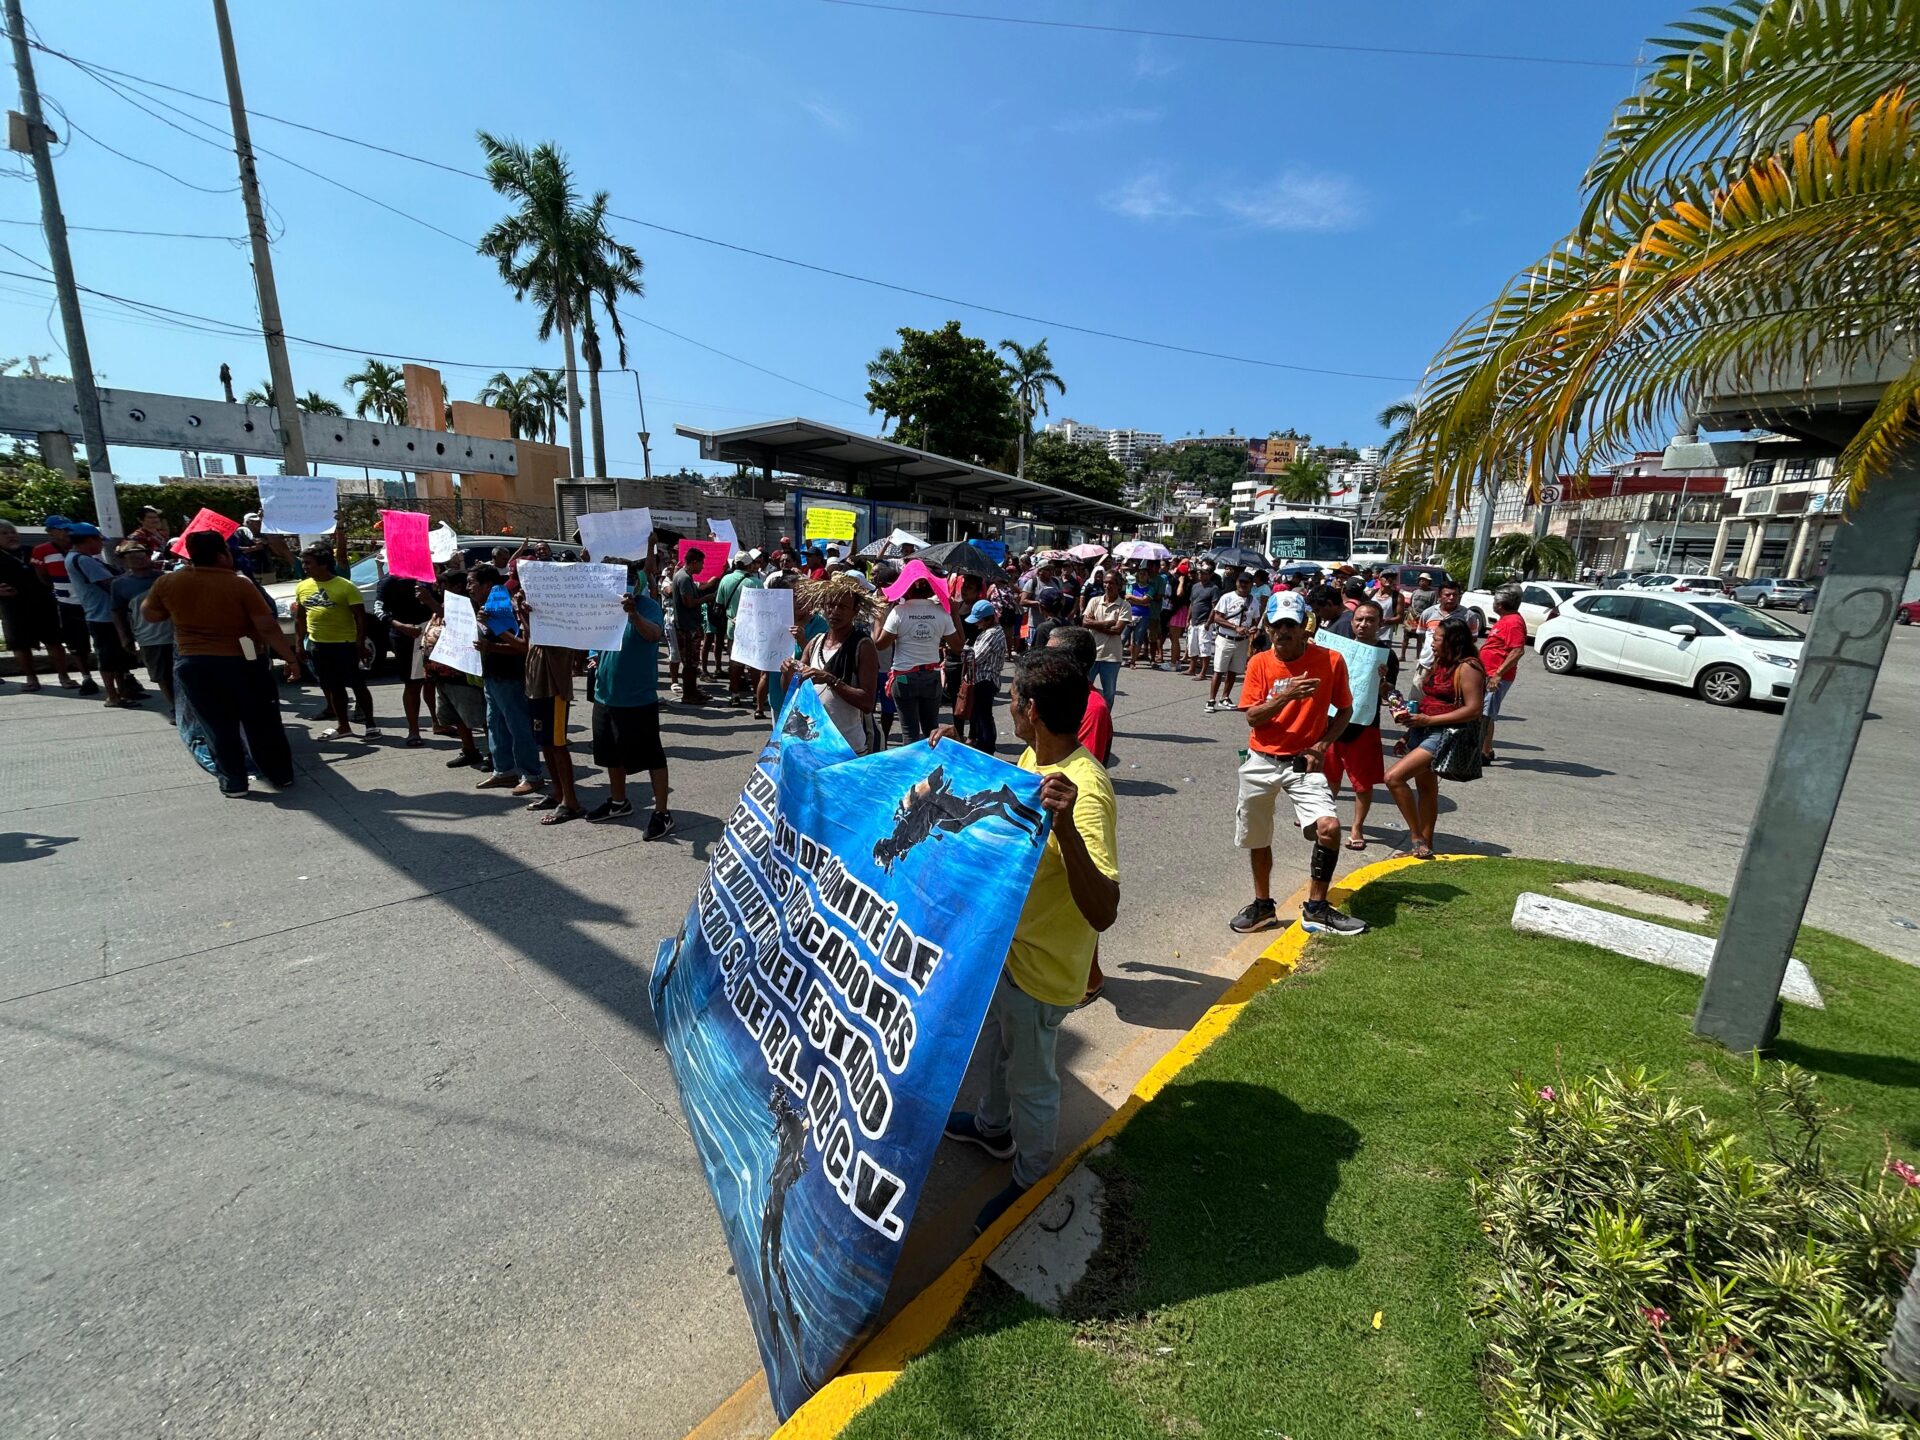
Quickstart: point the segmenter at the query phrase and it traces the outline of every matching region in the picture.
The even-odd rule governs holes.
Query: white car
[[[1581,668],[1619,673],[1689,687],[1710,703],[1729,707],[1753,699],[1785,701],[1800,667],[1803,638],[1801,633],[1763,613],[1733,600],[1613,590],[1578,595],[1541,626],[1535,641],[1542,666],[1550,673],[1563,676]]]
[[[1554,611],[1576,595],[1590,592],[1594,587],[1581,583],[1553,580],[1520,581],[1521,597],[1520,614],[1530,638]],[[1479,612],[1489,626],[1495,617],[1492,592],[1487,590],[1467,591],[1462,598],[1462,604]]]
[[[1716,577],[1703,574],[1682,575],[1658,574],[1628,582],[1622,589],[1643,593],[1663,593],[1692,595],[1698,597],[1723,596],[1727,587]]]

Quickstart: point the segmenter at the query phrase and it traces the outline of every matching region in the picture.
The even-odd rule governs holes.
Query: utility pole
[[[99,526],[109,537],[123,534],[103,422],[68,245],[68,237],[48,148],[49,135],[33,70],[30,46],[19,0],[4,0],[4,10],[13,48],[30,153],[38,185],[44,232],[59,304]]]
[[[230,404],[236,403],[232,380],[231,368],[224,362],[220,366],[219,377],[226,402]],[[232,457],[236,466],[236,473],[243,476],[248,474],[246,457],[236,452]]]
[[[643,451],[643,474],[646,479],[651,479],[650,448],[650,433],[647,427],[644,406],[644,401],[637,367],[632,372],[636,390],[636,400],[638,405],[641,425],[638,435]]]
[[[1483,474],[1481,500],[1478,517],[1474,547],[1467,589],[1477,590],[1483,588],[1486,566],[1490,547],[1496,500],[1499,484],[1498,476]]]
[[[212,0],[226,82],[240,183],[247,216],[255,281],[269,367],[279,419],[285,474],[306,476],[309,472],[272,266],[271,251],[226,0]]]

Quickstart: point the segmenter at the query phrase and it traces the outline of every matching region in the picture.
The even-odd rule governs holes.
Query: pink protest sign
[[[932,597],[945,609],[952,611],[947,583],[936,575],[917,557],[907,562],[895,583],[883,592],[889,600],[899,601],[915,581],[923,579],[929,582],[933,593]]]
[[[724,572],[732,546],[724,541],[683,539],[679,543],[677,554],[679,563],[684,567],[690,553],[698,553],[703,557],[699,575],[704,579]]]
[[[203,507],[173,542],[171,548],[174,554],[185,557],[186,551],[184,542],[187,535],[200,531],[212,531],[219,534],[224,539],[230,538],[239,527],[239,523],[223,515]]]
[[[431,558],[430,519],[425,513],[383,510],[382,516],[387,568],[390,575],[433,583],[436,577]]]

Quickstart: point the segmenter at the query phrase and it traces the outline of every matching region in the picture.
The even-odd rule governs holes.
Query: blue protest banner
[[[841,1366],[877,1318],[922,1186],[983,1019],[1049,830],[1037,776],[954,742],[855,757],[808,683],[795,686],[733,813],[679,934],[660,946],[651,983],[652,1003],[692,1135],[720,1215],[777,1411],[786,1418]]]
[[[1007,553],[1007,547],[1004,541],[974,538],[970,543],[997,563],[1004,564]]]

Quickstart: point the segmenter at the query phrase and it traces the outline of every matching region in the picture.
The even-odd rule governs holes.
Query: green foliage
[[[546,423],[546,410],[544,400],[531,376],[515,377],[502,370],[495,373],[477,395],[479,402],[506,411],[510,435],[516,438],[531,438],[543,433]]]
[[[1042,433],[1034,439],[1025,459],[1025,479],[1112,503],[1119,503],[1121,487],[1126,478],[1124,467],[1101,450],[1091,446],[1072,443],[1057,435]]]
[[[1755,1157],[1696,1107],[1662,1094],[1642,1071],[1550,1085],[1520,1082],[1510,1158],[1473,1182],[1473,1196],[1499,1267],[1475,1295],[1474,1319],[1488,1336],[1489,1386],[1497,1427],[1510,1436],[1709,1439],[1741,1437],[1913,1437],[1918,1431],[1882,1407],[1883,1349],[1909,1257],[1920,1243],[1920,1191],[1887,1174],[1837,1174],[1822,1153],[1826,1120],[1812,1075],[1789,1066],[1760,1066],[1753,1082],[1767,1154]]]
[[[68,479],[65,475],[35,460],[16,455],[0,469],[0,517],[22,524],[36,524],[48,514],[66,514],[69,518],[91,520],[94,516],[91,494],[86,484]]]
[[[865,397],[871,410],[879,412],[898,443],[990,466],[1004,465],[1022,428],[1003,362],[982,339],[964,334],[956,320],[935,331],[899,328],[900,345],[883,349],[868,366],[869,383]]]
[[[1293,504],[1320,504],[1326,501],[1330,492],[1330,473],[1328,465],[1319,459],[1299,457],[1289,463],[1279,477],[1277,487],[1283,500]]]
[[[1563,537],[1551,534],[1537,537],[1527,532],[1504,535],[1494,541],[1490,549],[1490,559],[1502,568],[1516,572],[1524,578],[1567,578],[1573,575],[1578,564],[1577,556],[1571,544]]]
[[[1244,448],[1206,445],[1154,451],[1146,457],[1142,467],[1148,471],[1164,471],[1172,476],[1175,485],[1192,485],[1214,499],[1229,498],[1233,484],[1248,475],[1247,457]]]
[[[345,377],[345,388],[351,393],[357,392],[354,414],[361,418],[371,418],[388,423],[405,424],[408,416],[403,369],[373,357],[367,357],[362,368]]]

